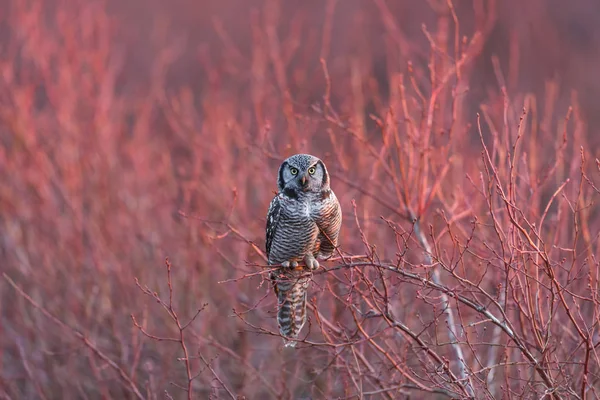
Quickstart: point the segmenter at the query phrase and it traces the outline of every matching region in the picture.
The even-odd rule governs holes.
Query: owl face
[[[319,192],[329,189],[329,177],[324,163],[318,158],[314,156],[306,154],[297,154],[286,159],[281,165],[279,169],[279,173],[278,184],[279,190],[293,197],[301,193],[314,192]]]

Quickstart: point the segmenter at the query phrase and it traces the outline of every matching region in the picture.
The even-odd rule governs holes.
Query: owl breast
[[[272,264],[279,264],[285,261],[301,261],[305,254],[318,252],[317,238],[319,230],[314,218],[314,208],[310,202],[291,199],[286,196],[280,195],[281,207],[281,214],[278,221],[269,256],[269,262]]]

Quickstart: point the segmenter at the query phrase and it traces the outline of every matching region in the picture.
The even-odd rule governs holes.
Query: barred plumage
[[[282,268],[271,273],[271,279],[275,282],[274,289],[277,297],[278,307],[278,323],[281,335],[285,337],[296,338],[304,325],[306,320],[306,313],[307,291],[311,277],[311,273],[301,266],[294,268]],[[296,341],[285,341],[286,346],[291,347],[295,346]]]
[[[269,265],[283,265],[280,269],[272,273],[271,277],[278,300],[278,323],[281,335],[287,338],[296,339],[306,320],[306,307],[307,291],[311,277],[311,271],[319,267],[317,259],[330,257],[337,247],[342,218],[341,208],[335,194],[330,188],[329,176],[324,163],[315,156],[304,154],[297,154],[287,159],[281,164],[278,174],[278,193],[271,202],[267,215],[266,236],[266,248]],[[297,342],[285,339],[285,345],[293,347]]]

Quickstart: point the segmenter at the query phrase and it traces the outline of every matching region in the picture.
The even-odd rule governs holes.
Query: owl
[[[269,265],[280,266],[269,275],[278,301],[277,319],[280,333],[284,338],[284,346],[293,348],[297,342],[292,339],[296,339],[306,320],[307,292],[313,270],[319,267],[318,259],[328,258],[333,254],[338,244],[338,238],[342,221],[342,212],[338,200],[330,187],[330,179],[325,164],[317,157],[306,154],[297,154],[284,160],[278,171],[278,192],[271,202],[267,213],[266,234],[266,252]]]

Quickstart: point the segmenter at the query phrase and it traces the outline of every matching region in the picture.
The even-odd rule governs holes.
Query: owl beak
[[[305,175],[301,177],[300,182],[303,187],[306,186],[307,180],[307,179],[306,175]]]

